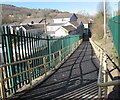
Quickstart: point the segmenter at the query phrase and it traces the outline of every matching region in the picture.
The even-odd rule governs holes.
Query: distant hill
[[[18,23],[19,23],[25,19],[28,18],[45,18],[43,17],[50,18],[54,18],[52,17],[56,16],[57,13],[59,13],[61,12],[55,9],[32,9],[20,7],[17,7],[13,5],[0,4],[1,7],[2,5],[2,24]]]

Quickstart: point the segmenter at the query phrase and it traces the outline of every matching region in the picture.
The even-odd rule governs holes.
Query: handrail
[[[46,77],[46,72],[47,74],[46,69],[47,65],[53,62],[53,64],[55,60],[59,59],[59,63],[53,65],[57,65],[60,64],[65,58],[66,60],[66,56],[64,56],[65,55],[67,54],[68,57],[70,55],[66,53],[69,52],[70,50],[70,54],[74,52],[75,50],[79,45],[80,43],[81,45],[82,40],[83,39],[79,40],[72,44],[63,48],[62,49],[48,55],[41,56],[37,57],[24,60],[11,63],[2,65],[0,65],[0,70],[2,74],[3,72],[3,68],[8,66],[15,65],[25,62],[24,63],[26,62],[27,65],[25,65],[29,67],[28,68],[27,70],[23,70],[23,71],[8,77],[3,79],[1,75],[0,79],[1,78],[0,82],[3,88],[2,90],[1,88],[2,93],[1,91],[2,94],[1,94],[3,98],[3,99],[7,97],[5,97],[5,92],[4,88],[5,84],[4,84],[6,80],[8,80],[15,77],[27,72],[28,72],[29,76],[28,74],[29,79],[28,79],[30,82],[30,88],[32,86],[32,82],[31,71],[35,69],[40,68],[42,66],[44,66],[44,73]],[[43,60],[43,64],[38,65],[34,67],[30,68],[30,64],[31,64],[33,59],[34,60],[40,59],[41,57]],[[47,62],[46,59],[46,58],[50,56],[53,56],[53,60],[52,58],[51,60]],[[56,58],[55,56],[58,52],[59,54]],[[62,55],[65,57],[62,59],[61,60]],[[60,53],[64,50],[65,50],[62,54]],[[71,49],[66,49],[69,48]]]
[[[52,56],[54,54],[58,53],[58,52],[63,50],[75,44],[76,42],[72,44],[56,52],[49,55],[41,56],[33,58],[27,59],[28,60],[23,60],[11,63],[2,65],[0,65],[0,68],[5,67],[10,65],[14,65],[25,62],[34,60],[45,57]],[[28,71],[24,71],[19,74],[22,74],[26,72],[28,72]],[[47,62],[45,63],[47,64],[53,62],[51,61]],[[39,67],[44,65],[46,64],[41,64],[43,65],[39,65]],[[33,67],[35,68],[31,68],[31,70],[36,68],[38,67]],[[16,76],[16,75],[16,74],[11,77],[12,78]],[[9,78],[9,77],[5,79],[4,80],[10,79]],[[18,77],[19,72],[17,75]],[[61,55],[57,56],[60,57],[60,56]],[[63,54],[64,54],[64,53],[63,52]],[[53,58],[53,60],[54,60],[54,59]]]
[[[114,80],[114,81],[102,83],[103,82],[98,81],[98,86],[103,87],[109,86],[116,85],[120,84],[120,80]]]
[[[98,97],[99,98],[101,98],[101,87],[105,87],[106,93],[105,94],[107,94],[107,87],[109,86],[116,85],[120,84],[120,79],[108,82],[104,81],[106,82],[102,82],[102,74],[106,75],[106,70],[104,74],[102,71],[102,67],[104,66],[102,62],[103,62],[100,57],[100,66],[99,70],[98,77],[97,85],[99,86]],[[99,49],[98,51],[100,52],[99,50],[101,50],[103,52],[104,52],[104,56],[108,57],[108,58],[116,68],[116,70],[117,68],[119,72],[120,68],[119,70],[118,66],[116,66],[116,65],[105,52],[105,50],[99,46],[94,42],[90,39],[91,44],[95,46],[94,47],[96,46],[98,49],[99,47]],[[102,57],[103,55],[103,54],[101,55]],[[106,59],[105,62],[106,64]],[[103,60],[103,57],[102,58]],[[106,76],[105,75],[105,77],[106,77]],[[105,80],[106,80],[106,79],[105,78]],[[107,95],[105,95],[105,96],[106,96]]]
[[[101,76],[102,70],[102,66],[100,66],[99,70],[98,79],[98,83],[97,81],[98,86],[103,87],[109,86],[116,85],[120,84],[120,80],[116,80],[108,82],[103,83],[102,81],[101,83],[102,74]]]
[[[54,59],[50,61],[45,63],[46,64],[42,64],[32,68],[29,69],[32,70],[40,67],[50,63],[53,62],[53,61],[63,55],[60,55]],[[3,79],[3,81],[5,81],[9,79],[13,78],[19,75],[30,71],[28,70],[26,71],[24,71],[20,73],[18,73],[10,77]],[[32,58],[30,59],[26,60],[19,61],[14,63],[6,64],[6,66],[10,65],[18,64],[20,61],[20,63],[25,62],[31,61],[31,59],[33,60],[36,60]],[[43,58],[44,57],[51,56],[49,55],[45,56],[39,56]],[[64,54],[68,51],[67,49],[65,53],[62,53]],[[37,58],[39,57],[34,57]],[[4,67],[5,67],[5,66],[1,66]],[[55,54],[54,52],[53,54]],[[59,51],[60,51],[60,50],[59,49]]]
[[[118,68],[118,67],[112,60],[108,54],[105,54],[107,57],[109,59],[119,72],[120,72],[120,68]],[[102,50],[104,51],[102,52],[106,52],[104,49],[94,42],[95,45]]]

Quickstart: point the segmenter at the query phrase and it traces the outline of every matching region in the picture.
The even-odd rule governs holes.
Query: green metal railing
[[[20,89],[28,84],[32,85],[32,81],[41,76],[46,75],[46,73],[53,69],[58,64],[67,56],[76,49],[79,45],[81,40],[81,36],[79,35],[71,35],[63,37],[54,37],[43,35],[28,33],[23,31],[22,29],[18,31],[11,30],[8,26],[4,26],[0,29],[2,29],[1,35],[2,41],[2,52],[4,60],[3,61],[1,66],[0,67],[1,74],[0,78],[1,80],[1,84],[2,88],[1,89],[1,93],[3,98],[11,96],[13,94],[14,94]]]
[[[112,17],[109,21],[109,26],[111,33],[113,37],[114,44],[119,55],[120,58],[120,15],[118,16]]]

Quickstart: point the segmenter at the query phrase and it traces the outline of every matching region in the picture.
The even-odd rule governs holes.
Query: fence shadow
[[[113,89],[109,94],[108,96],[108,100],[120,100],[120,85],[115,85],[113,88]],[[116,80],[120,79],[120,76],[117,76],[112,79],[114,80]]]
[[[84,41],[78,48],[65,62],[52,76],[48,78],[43,82],[39,84],[35,87],[21,95],[19,94],[15,95],[17,96],[13,98],[11,98],[16,100],[23,99],[30,100],[37,99],[35,100],[42,99],[74,99],[78,98],[85,99],[92,99],[97,98],[98,88],[96,84],[97,80],[97,76],[98,68],[97,69],[94,63],[93,65],[93,61],[89,60],[85,60],[87,59],[91,59],[90,57],[94,55],[92,49],[92,48],[89,42],[88,41]],[[75,58],[75,60],[72,59]],[[88,55],[90,56],[85,56]],[[83,50],[80,50],[81,49]]]

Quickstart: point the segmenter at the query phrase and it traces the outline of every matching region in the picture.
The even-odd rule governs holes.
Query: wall
[[[77,32],[75,33],[80,34],[82,35],[80,36],[83,36],[84,30],[84,26],[78,26],[77,28]]]
[[[77,21],[77,19],[73,14],[72,17],[71,16],[70,21]]]
[[[70,32],[69,35],[75,35],[76,34],[76,30],[74,30]]]
[[[63,26],[67,26],[71,25],[75,28],[77,29],[78,28],[69,22],[68,22]]]
[[[47,26],[47,31],[55,31],[62,26]]]
[[[65,36],[69,34],[67,33],[69,32],[65,31],[62,27],[55,32],[55,36]]]
[[[54,23],[65,23],[71,20],[69,19],[71,18],[60,18],[56,19],[52,19],[54,20]]]
[[[88,28],[88,24],[84,24],[84,28]]]

